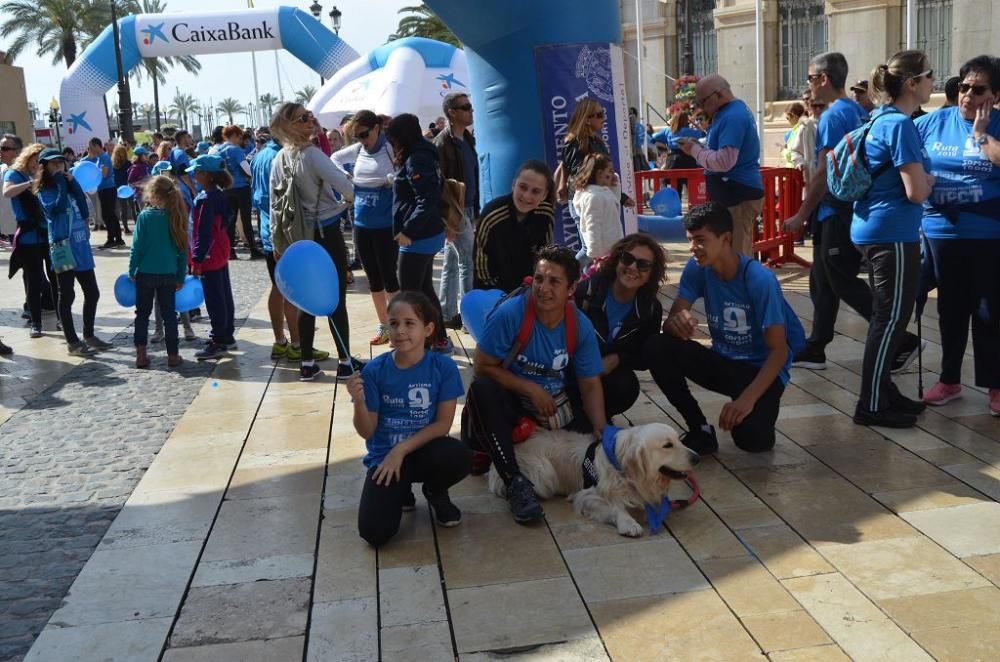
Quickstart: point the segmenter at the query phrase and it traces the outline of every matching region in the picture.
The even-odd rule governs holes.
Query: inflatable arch
[[[374,50],[338,71],[313,98],[308,106],[324,126],[336,126],[345,114],[364,109],[391,116],[406,112],[416,114],[424,127],[442,114],[442,98],[450,92],[470,93],[468,70],[464,52],[452,45],[424,38],[412,37],[393,41]]]
[[[142,58],[194,54],[208,54],[285,49],[323,77],[332,78],[340,68],[355,60],[359,55],[328,28],[303,10],[283,6],[237,11],[133,15],[118,20],[123,71],[127,72],[139,64]],[[79,151],[94,135],[106,141],[109,133],[102,97],[117,81],[113,31],[110,24],[73,64],[61,83],[60,95],[62,112],[66,126],[66,144]]]

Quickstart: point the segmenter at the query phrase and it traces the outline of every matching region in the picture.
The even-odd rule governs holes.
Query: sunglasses
[[[602,110],[603,111],[593,113],[589,115],[588,114],[588,119],[593,119],[604,118],[606,117],[606,113]]]
[[[959,83],[958,89],[961,94],[967,94],[971,91],[976,96],[984,94],[988,91],[988,87],[985,85],[973,85],[965,83]]]
[[[470,111],[474,108],[473,107],[471,103],[466,103],[466,104],[459,106],[454,106],[453,109],[457,110],[466,111],[466,112]]]
[[[722,89],[716,89],[705,97],[701,99],[695,99],[695,107],[703,107],[705,103],[706,103],[714,96],[722,92]]]
[[[823,74],[821,72],[820,74],[816,74],[808,75],[807,73],[807,82],[813,82],[813,81],[821,79],[821,78]]]
[[[363,140],[367,139],[371,132],[375,128],[369,128],[364,131],[356,132],[354,137],[359,140]]]
[[[17,151],[18,149],[17,147],[11,146],[4,146],[0,147],[0,152],[4,152]]]
[[[295,120],[296,123],[302,123],[304,124],[313,122],[315,118],[311,112],[307,112]]]
[[[621,254],[620,261],[626,267],[632,266],[634,263],[638,271],[642,272],[646,272],[650,271],[653,265],[652,261],[642,258],[638,258],[630,252],[626,251]]]
[[[929,80],[934,78],[934,69],[928,69],[915,76],[912,77],[913,80],[917,80],[926,76]]]

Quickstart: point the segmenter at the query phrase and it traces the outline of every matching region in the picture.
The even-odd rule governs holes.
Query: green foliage
[[[422,4],[418,6],[409,6],[401,8],[398,13],[403,16],[399,21],[396,32],[388,36],[389,41],[407,37],[423,37],[451,44],[457,47],[461,47],[461,43],[450,29],[426,5]]]

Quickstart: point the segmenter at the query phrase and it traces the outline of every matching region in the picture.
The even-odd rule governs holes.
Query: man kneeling
[[[776,440],[774,427],[783,390],[789,378],[791,356],[786,339],[784,301],[777,279],[764,265],[736,253],[732,244],[732,217],[725,206],[712,202],[692,208],[684,219],[692,257],[683,270],[677,296],[663,326],[663,334],[650,338],[646,346],[652,376],[669,401],[683,416],[689,431],[681,438],[684,445],[701,454],[710,454],[719,449],[715,429],[707,420],[688,387],[687,380],[733,399],[723,407],[718,424],[724,430],[730,430],[736,446],[748,452],[770,451]],[[699,298],[704,298],[712,349],[692,340],[698,325],[690,309]]]
[[[604,367],[591,321],[574,305],[573,296],[579,277],[579,265],[572,251],[560,246],[550,245],[538,250],[531,289],[504,302],[489,317],[474,358],[475,379],[470,386],[462,419],[462,437],[478,454],[472,473],[485,473],[491,460],[505,484],[511,510],[516,521],[526,522],[542,518],[543,511],[530,481],[520,473],[513,449],[513,432],[525,418],[550,429],[568,429],[583,433],[594,432],[599,439],[606,424],[603,392],[600,377]]]

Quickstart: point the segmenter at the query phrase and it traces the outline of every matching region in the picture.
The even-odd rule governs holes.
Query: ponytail
[[[927,59],[925,54],[918,50],[906,50],[895,53],[885,64],[878,64],[871,73],[869,93],[872,101],[884,103],[893,101],[902,95],[904,82],[920,75]]]

